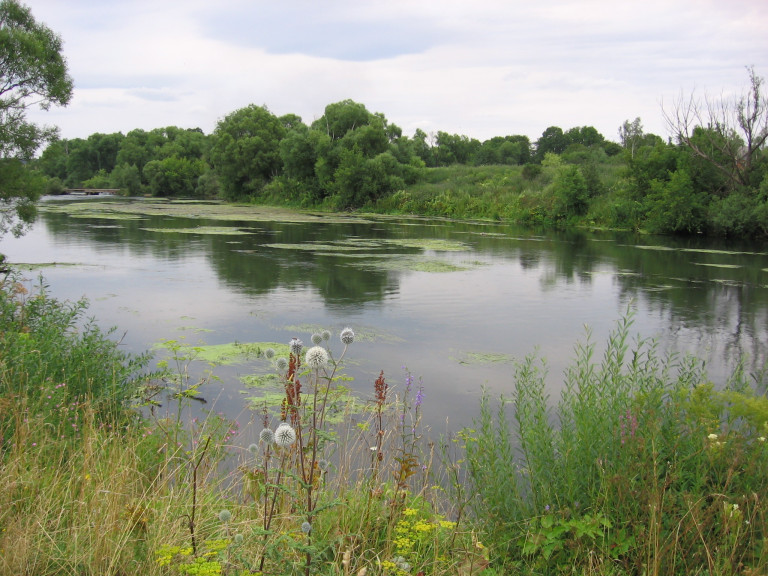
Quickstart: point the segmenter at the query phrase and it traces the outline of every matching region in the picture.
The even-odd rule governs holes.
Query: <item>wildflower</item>
[[[268,428],[263,428],[259,435],[259,441],[263,443],[268,444],[272,443],[275,439],[275,435],[273,431]]]
[[[417,408],[421,405],[424,397],[423,389],[424,388],[420,386],[417,392],[414,403],[414,407]]]
[[[327,341],[329,340],[331,336],[331,332],[328,330],[323,330],[321,334],[322,340]]]
[[[756,439],[760,442],[765,442],[766,440],[766,438],[762,436],[760,437],[759,437]]]
[[[311,524],[306,521],[302,523],[301,528],[302,532],[306,534],[308,534],[311,532],[312,528]]]
[[[346,345],[348,345],[354,342],[355,335],[353,330],[348,327],[341,331],[340,336],[341,341]]]
[[[274,435],[274,442],[281,447],[290,447],[296,440],[296,432],[288,423],[284,422],[276,428]]]
[[[714,433],[712,433],[708,435],[708,439],[711,441],[715,441],[718,439],[718,435]]]
[[[293,338],[290,343],[290,352],[295,356],[299,356],[303,348],[303,342],[297,338]]]
[[[314,345],[320,345],[323,340],[322,335],[319,333],[313,333],[311,337],[311,340]]]
[[[268,359],[269,359],[273,358],[275,354],[275,350],[272,348],[267,348],[264,352],[264,356]]]
[[[226,509],[224,509],[219,512],[218,516],[220,521],[224,523],[228,523],[232,516],[230,511]]]
[[[319,369],[324,367],[328,364],[329,358],[328,353],[322,346],[314,346],[307,351],[305,359],[305,363],[312,369]]]
[[[280,370],[282,371],[288,368],[288,362],[286,358],[282,357],[276,361],[276,367]]]

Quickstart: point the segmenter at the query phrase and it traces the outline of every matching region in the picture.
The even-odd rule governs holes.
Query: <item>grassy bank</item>
[[[763,574],[768,566],[768,443],[768,404],[763,377],[736,373],[728,383],[711,384],[696,359],[668,357],[650,341],[632,340],[630,318],[620,321],[598,359],[589,338],[577,345],[561,399],[549,399],[544,386],[545,362],[533,355],[518,362],[505,398],[478,398],[481,414],[474,426],[442,438],[426,438],[419,423],[431,395],[409,371],[381,374],[366,397],[354,399],[343,388],[342,366],[354,352],[354,332],[308,334],[306,345],[292,341],[290,352],[263,351],[259,361],[273,367],[285,392],[276,406],[254,403],[258,440],[246,448],[235,440],[239,429],[218,413],[189,419],[189,407],[200,388],[185,369],[194,352],[177,347],[165,374],[147,374],[148,359],[124,356],[110,334],[99,331],[87,320],[85,303],[57,302],[42,285],[33,290],[10,275],[0,286],[0,573],[45,575],[200,574],[446,575],[557,574]]]

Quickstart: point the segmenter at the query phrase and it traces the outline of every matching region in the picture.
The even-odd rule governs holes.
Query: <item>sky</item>
[[[23,0],[36,18],[61,36],[75,91],[68,107],[29,111],[30,120],[59,127],[61,138],[85,138],[94,132],[108,133],[173,126],[202,129],[208,135],[229,114],[251,104],[267,107],[274,115],[297,114],[308,124],[322,116],[326,105],[348,99],[364,104],[369,111],[381,113],[410,137],[418,128],[431,135],[441,131],[483,140],[496,136],[523,134],[535,141],[547,127],[593,126],[609,140],[618,140],[618,127],[625,121],[640,117],[645,131],[669,137],[663,113],[684,97],[736,98],[749,88],[748,65],[762,78],[768,75],[768,0],[262,0]]]

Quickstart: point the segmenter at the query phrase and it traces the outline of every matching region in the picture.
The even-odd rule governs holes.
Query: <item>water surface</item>
[[[484,386],[495,394],[510,392],[513,361],[535,352],[548,360],[551,395],[555,398],[577,341],[584,340],[587,326],[600,346],[621,317],[632,311],[635,334],[658,338],[663,349],[694,353],[706,360],[711,379],[721,384],[741,358],[753,369],[766,362],[768,293],[768,248],[764,245],[739,245],[600,232],[538,233],[503,224],[412,218],[371,217],[263,218],[206,218],[204,209],[186,209],[185,214],[171,217],[152,212],[124,219],[68,211],[42,211],[33,228],[22,238],[3,237],[0,248],[10,262],[47,264],[25,274],[32,279],[41,272],[53,295],[62,299],[88,298],[91,312],[103,327],[117,326],[125,348],[142,352],[163,339],[184,339],[187,343],[286,342],[297,336],[308,344],[312,331],[326,327],[334,333],[334,349],[339,352],[338,332],[348,325],[360,336],[349,352],[345,372],[354,377],[351,387],[367,398],[381,369],[391,385],[402,389],[405,366],[424,384],[424,419],[434,430],[471,424]],[[221,368],[222,378],[205,392],[217,408],[236,415],[244,410],[244,386],[237,377],[254,371],[251,365]],[[46,200],[42,206],[55,206],[81,200]]]

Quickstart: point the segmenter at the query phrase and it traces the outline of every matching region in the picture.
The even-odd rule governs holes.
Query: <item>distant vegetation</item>
[[[640,118],[625,121],[618,131],[619,143],[608,140],[593,127],[548,127],[534,143],[524,135],[497,136],[482,142],[464,135],[417,130],[411,138],[381,113],[372,113],[361,103],[345,100],[327,105],[322,116],[307,126],[295,113],[277,117],[264,106],[249,105],[222,118],[212,134],[176,127],[108,134],[95,133],[84,139],[56,140],[56,129],[36,125],[25,117],[29,106],[67,106],[74,89],[58,35],[34,19],[29,9],[15,0],[1,0],[0,5],[0,217],[0,236],[9,230],[19,235],[34,216],[34,202],[41,192],[56,194],[68,188],[117,188],[130,195],[218,198],[239,202],[256,202],[329,210],[374,210],[415,212],[465,218],[504,218],[525,223],[548,226],[589,225],[679,234],[702,234],[737,237],[765,237],[768,232],[768,157],[764,148],[768,132],[768,101],[762,91],[764,80],[748,67],[749,87],[741,97],[699,100],[695,95],[681,99],[663,113],[674,142],[644,132]],[[33,157],[44,143],[50,143],[37,160]]]
[[[498,136],[482,142],[464,135],[418,131],[410,138],[380,113],[370,113],[363,104],[348,100],[327,105],[324,115],[308,126],[297,115],[275,116],[265,107],[251,105],[225,116],[210,136],[197,129],[170,127],[110,134],[94,134],[85,139],[59,140],[49,144],[33,167],[47,178],[47,193],[56,194],[66,188],[118,188],[130,195],[210,198],[328,210],[362,210],[470,218],[505,219],[531,225],[554,227],[584,225],[676,234],[702,234],[732,237],[764,237],[768,232],[768,157],[764,148],[768,127],[768,107],[761,91],[762,80],[750,70],[750,90],[742,99],[707,107],[705,115],[693,100],[664,113],[672,132],[678,135],[675,143],[644,132],[640,118],[626,122],[618,129],[618,142],[609,141],[593,127],[547,128],[535,143],[521,135]]]

